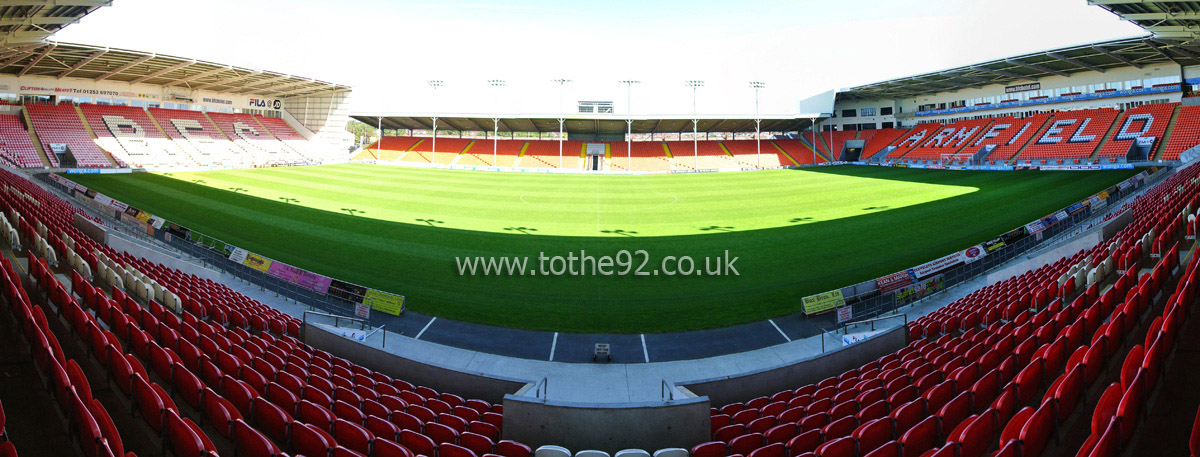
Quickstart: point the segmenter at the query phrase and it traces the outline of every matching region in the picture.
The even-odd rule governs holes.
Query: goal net
[[[975,165],[974,160],[974,153],[945,153],[940,154],[939,165],[946,166],[970,166]]]

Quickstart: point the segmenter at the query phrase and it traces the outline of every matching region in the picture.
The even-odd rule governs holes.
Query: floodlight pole
[[[573,82],[570,79],[560,78],[558,79],[552,80],[560,85],[559,98],[559,104],[558,108],[559,112],[565,114],[565,110],[563,107],[564,89],[566,83]],[[561,114],[559,118],[559,155],[560,159],[559,168],[563,168],[563,125],[565,120]]]
[[[685,82],[693,91],[693,131],[694,153],[694,159],[695,169],[699,171],[698,156],[698,121],[696,105],[697,95],[697,89],[704,86],[704,81],[700,80],[689,80]]]
[[[377,160],[382,157],[381,152],[381,148],[383,136],[382,125],[382,117],[378,117],[378,124],[379,140],[377,143]]]
[[[493,166],[497,166],[498,162],[498,156],[497,152],[498,146],[498,122],[499,120],[498,115],[499,109],[496,109],[497,117],[493,117],[494,125],[493,160]],[[506,80],[496,79],[487,80],[491,86],[498,88],[506,86]],[[497,97],[497,103],[500,104],[500,97]]]
[[[627,163],[628,171],[632,171],[632,134],[631,130],[633,121],[632,119],[626,119],[627,129],[627,149],[628,161]]]
[[[632,133],[631,129],[633,121],[631,117],[632,113],[631,104],[631,88],[633,84],[639,84],[640,80],[621,80],[619,82],[627,85],[627,102],[626,106],[627,110],[627,117],[626,121],[627,125],[627,152],[628,160],[627,164],[629,171],[632,171]]]
[[[431,150],[431,165],[436,165],[436,149],[437,127],[437,118],[436,116],[432,118],[433,136]],[[444,81],[440,80],[428,80],[427,83],[434,91],[434,97],[436,102],[436,96],[439,88],[443,85]]]
[[[819,118],[814,118],[814,127],[813,125],[814,133],[814,139],[816,138],[820,131]],[[814,140],[814,143],[812,146],[813,166],[817,165],[817,157],[816,153],[817,145]]]
[[[753,81],[748,84],[755,90],[755,110],[756,140],[756,146],[757,164],[758,168],[762,168],[761,163],[761,119],[759,107],[759,92],[761,88],[765,87],[765,83],[760,81]]]
[[[498,166],[498,156],[497,152],[498,148],[498,126],[499,118],[493,118],[494,125],[493,148],[493,166]]]

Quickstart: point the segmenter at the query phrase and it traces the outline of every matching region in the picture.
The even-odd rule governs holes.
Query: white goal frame
[[[944,166],[952,166],[956,165],[965,166],[972,166],[976,165],[974,158],[975,154],[973,153],[942,153],[939,157],[939,165]]]

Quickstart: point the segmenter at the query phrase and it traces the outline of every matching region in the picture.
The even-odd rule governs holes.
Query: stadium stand
[[[1115,162],[1126,157],[1132,145],[1141,137],[1150,137],[1156,140],[1148,155],[1151,159],[1160,142],[1165,140],[1164,136],[1167,130],[1168,124],[1179,103],[1164,103],[1144,105],[1124,111],[1117,120],[1115,130],[1097,156],[1099,161]]]
[[[945,125],[919,146],[911,149],[901,158],[906,161],[940,161],[942,154],[971,153],[968,147],[978,137],[983,135],[991,123],[991,119],[972,119]]]
[[[17,167],[21,168],[42,167],[43,163],[33,143],[29,134],[22,125],[21,116],[10,114],[1,114],[0,119],[0,153]]]
[[[908,129],[894,129],[884,129],[865,131],[862,132],[862,138],[866,140],[864,150],[860,156],[860,161],[867,161],[873,158],[878,153],[882,151],[888,146],[910,130]]]
[[[1162,156],[1162,160],[1178,160],[1182,153],[1200,144],[1200,105],[1179,107],[1178,119],[1172,131]]]
[[[809,147],[798,139],[792,139],[781,138],[770,141],[788,156],[795,160],[800,165],[804,165],[824,163],[828,162],[825,156],[816,154],[814,150]]]
[[[423,139],[418,137],[396,136],[385,136],[380,140],[375,142],[364,148],[361,154],[355,158],[388,161],[394,161],[405,155],[406,152]]]
[[[198,161],[189,156],[176,142],[170,140],[158,126],[147,114],[143,108],[124,106],[88,104],[80,104],[79,107],[92,130],[96,134],[99,145],[120,161],[137,167],[156,166],[169,167],[199,165]]]
[[[989,145],[993,145],[997,147],[983,159],[990,164],[1006,163],[1031,142],[1035,135],[1050,118],[1052,114],[1045,113],[1031,116],[1021,119],[1005,117],[995,119],[989,128],[969,146],[971,150],[979,150]]]
[[[1082,163],[1089,160],[1108,134],[1119,112],[1113,109],[1103,108],[1055,113],[1048,123],[1035,136],[1033,140],[1014,160],[1018,163]]]
[[[932,122],[928,123],[921,123],[905,134],[901,136],[889,146],[894,146],[897,148],[885,157],[890,160],[899,159],[912,150],[918,147],[933,137],[942,129],[941,123]]]
[[[641,141],[643,142],[633,142],[632,155],[628,152],[629,144],[625,142],[610,142],[610,149],[611,163],[624,169],[643,171],[668,171],[673,170],[672,162],[666,155],[662,142],[650,141],[652,142]]]
[[[223,134],[251,156],[256,164],[274,164],[302,162],[304,158],[291,151],[281,142],[275,138],[249,114],[241,113],[232,114],[228,113],[210,112],[206,114]]]
[[[33,104],[25,106],[35,131],[52,165],[59,166],[58,158],[52,151],[51,144],[65,144],[79,167],[110,167],[115,165],[96,144],[94,139],[84,126],[74,105],[70,104],[51,105],[47,104]]]
[[[310,147],[308,141],[283,119],[275,117],[269,117],[255,114],[254,117],[270,134],[283,143],[286,148],[297,155],[303,160],[307,160],[318,155]]]
[[[457,164],[462,165],[475,165],[508,167],[512,165],[525,147],[526,141],[510,139],[477,139],[469,151],[460,157]]]
[[[761,158],[758,153],[759,143],[754,140],[730,140],[722,142],[738,163],[747,168],[764,167],[774,167],[796,165],[792,160],[769,140],[761,140]]]
[[[1084,394],[1108,366],[1120,366],[1122,382],[1109,387],[1093,417],[1093,435],[1077,455],[1117,456],[1112,452],[1088,454],[1090,448],[1107,449],[1128,442],[1186,311],[1195,304],[1200,261],[1196,255],[1180,270],[1179,243],[1187,230],[1180,212],[1196,203],[1199,186],[1192,182],[1200,172],[1200,166],[1192,166],[1173,175],[1132,203],[1133,219],[1112,240],[1009,279],[982,288],[906,325],[911,341],[904,349],[820,382],[739,403],[730,404],[711,410],[712,441],[691,448],[692,457],[742,455],[945,455],[979,457],[994,449],[997,455],[1037,456],[1055,440],[1057,429],[1086,402]],[[1136,345],[1119,365],[1114,358],[1141,321],[1154,320],[1144,346]],[[1165,309],[1162,317],[1155,317],[1154,309]],[[1166,305],[1156,308],[1155,295]]]
[[[804,134],[805,138],[812,144],[817,146],[824,155],[831,160],[835,161],[840,160],[840,156],[847,140],[855,139],[859,131],[828,131],[822,132],[819,136],[809,132]]]
[[[156,108],[149,108],[148,112],[159,124],[168,137],[202,164],[223,165],[239,165],[252,163],[251,157],[221,132],[212,121],[202,113],[196,111]]]
[[[562,159],[560,168],[559,149],[559,141],[530,141],[525,153],[520,158],[519,167],[538,168],[549,168],[582,169],[583,165],[582,155],[585,142],[568,140],[562,142]]]
[[[726,151],[715,141],[665,141],[677,167],[683,166],[690,170],[733,169],[740,167]]]
[[[70,224],[73,217],[84,213],[23,178],[0,170],[0,182],[5,184],[0,203],[29,250],[30,274],[48,302],[90,349],[146,426],[179,456],[216,455],[214,442],[229,443],[237,454],[248,457],[273,457],[288,449],[303,455],[457,456],[470,457],[494,454],[504,457],[531,457],[531,450],[521,443],[501,440],[503,407],[414,385],[367,369],[308,346],[296,339],[301,322],[218,284],[95,243]],[[7,259],[2,259],[6,296],[20,289]],[[42,337],[42,360],[63,360],[57,344],[47,345]],[[70,274],[70,290],[56,278],[56,274]],[[39,325],[25,325],[28,334],[38,331]],[[20,315],[41,315],[37,307]],[[98,436],[82,443],[100,443]],[[108,454],[85,452],[89,457]]]

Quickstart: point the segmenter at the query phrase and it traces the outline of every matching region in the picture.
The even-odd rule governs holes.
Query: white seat
[[[644,450],[640,449],[624,449],[616,453],[614,457],[651,457],[650,453]]]
[[[690,455],[689,450],[680,448],[664,448],[666,449],[661,449],[654,452],[653,457],[689,457]]]
[[[611,457],[607,452],[596,450],[583,450],[576,453],[574,457]]]
[[[534,452],[534,457],[573,457],[570,451],[564,447],[552,445],[543,445]]]

